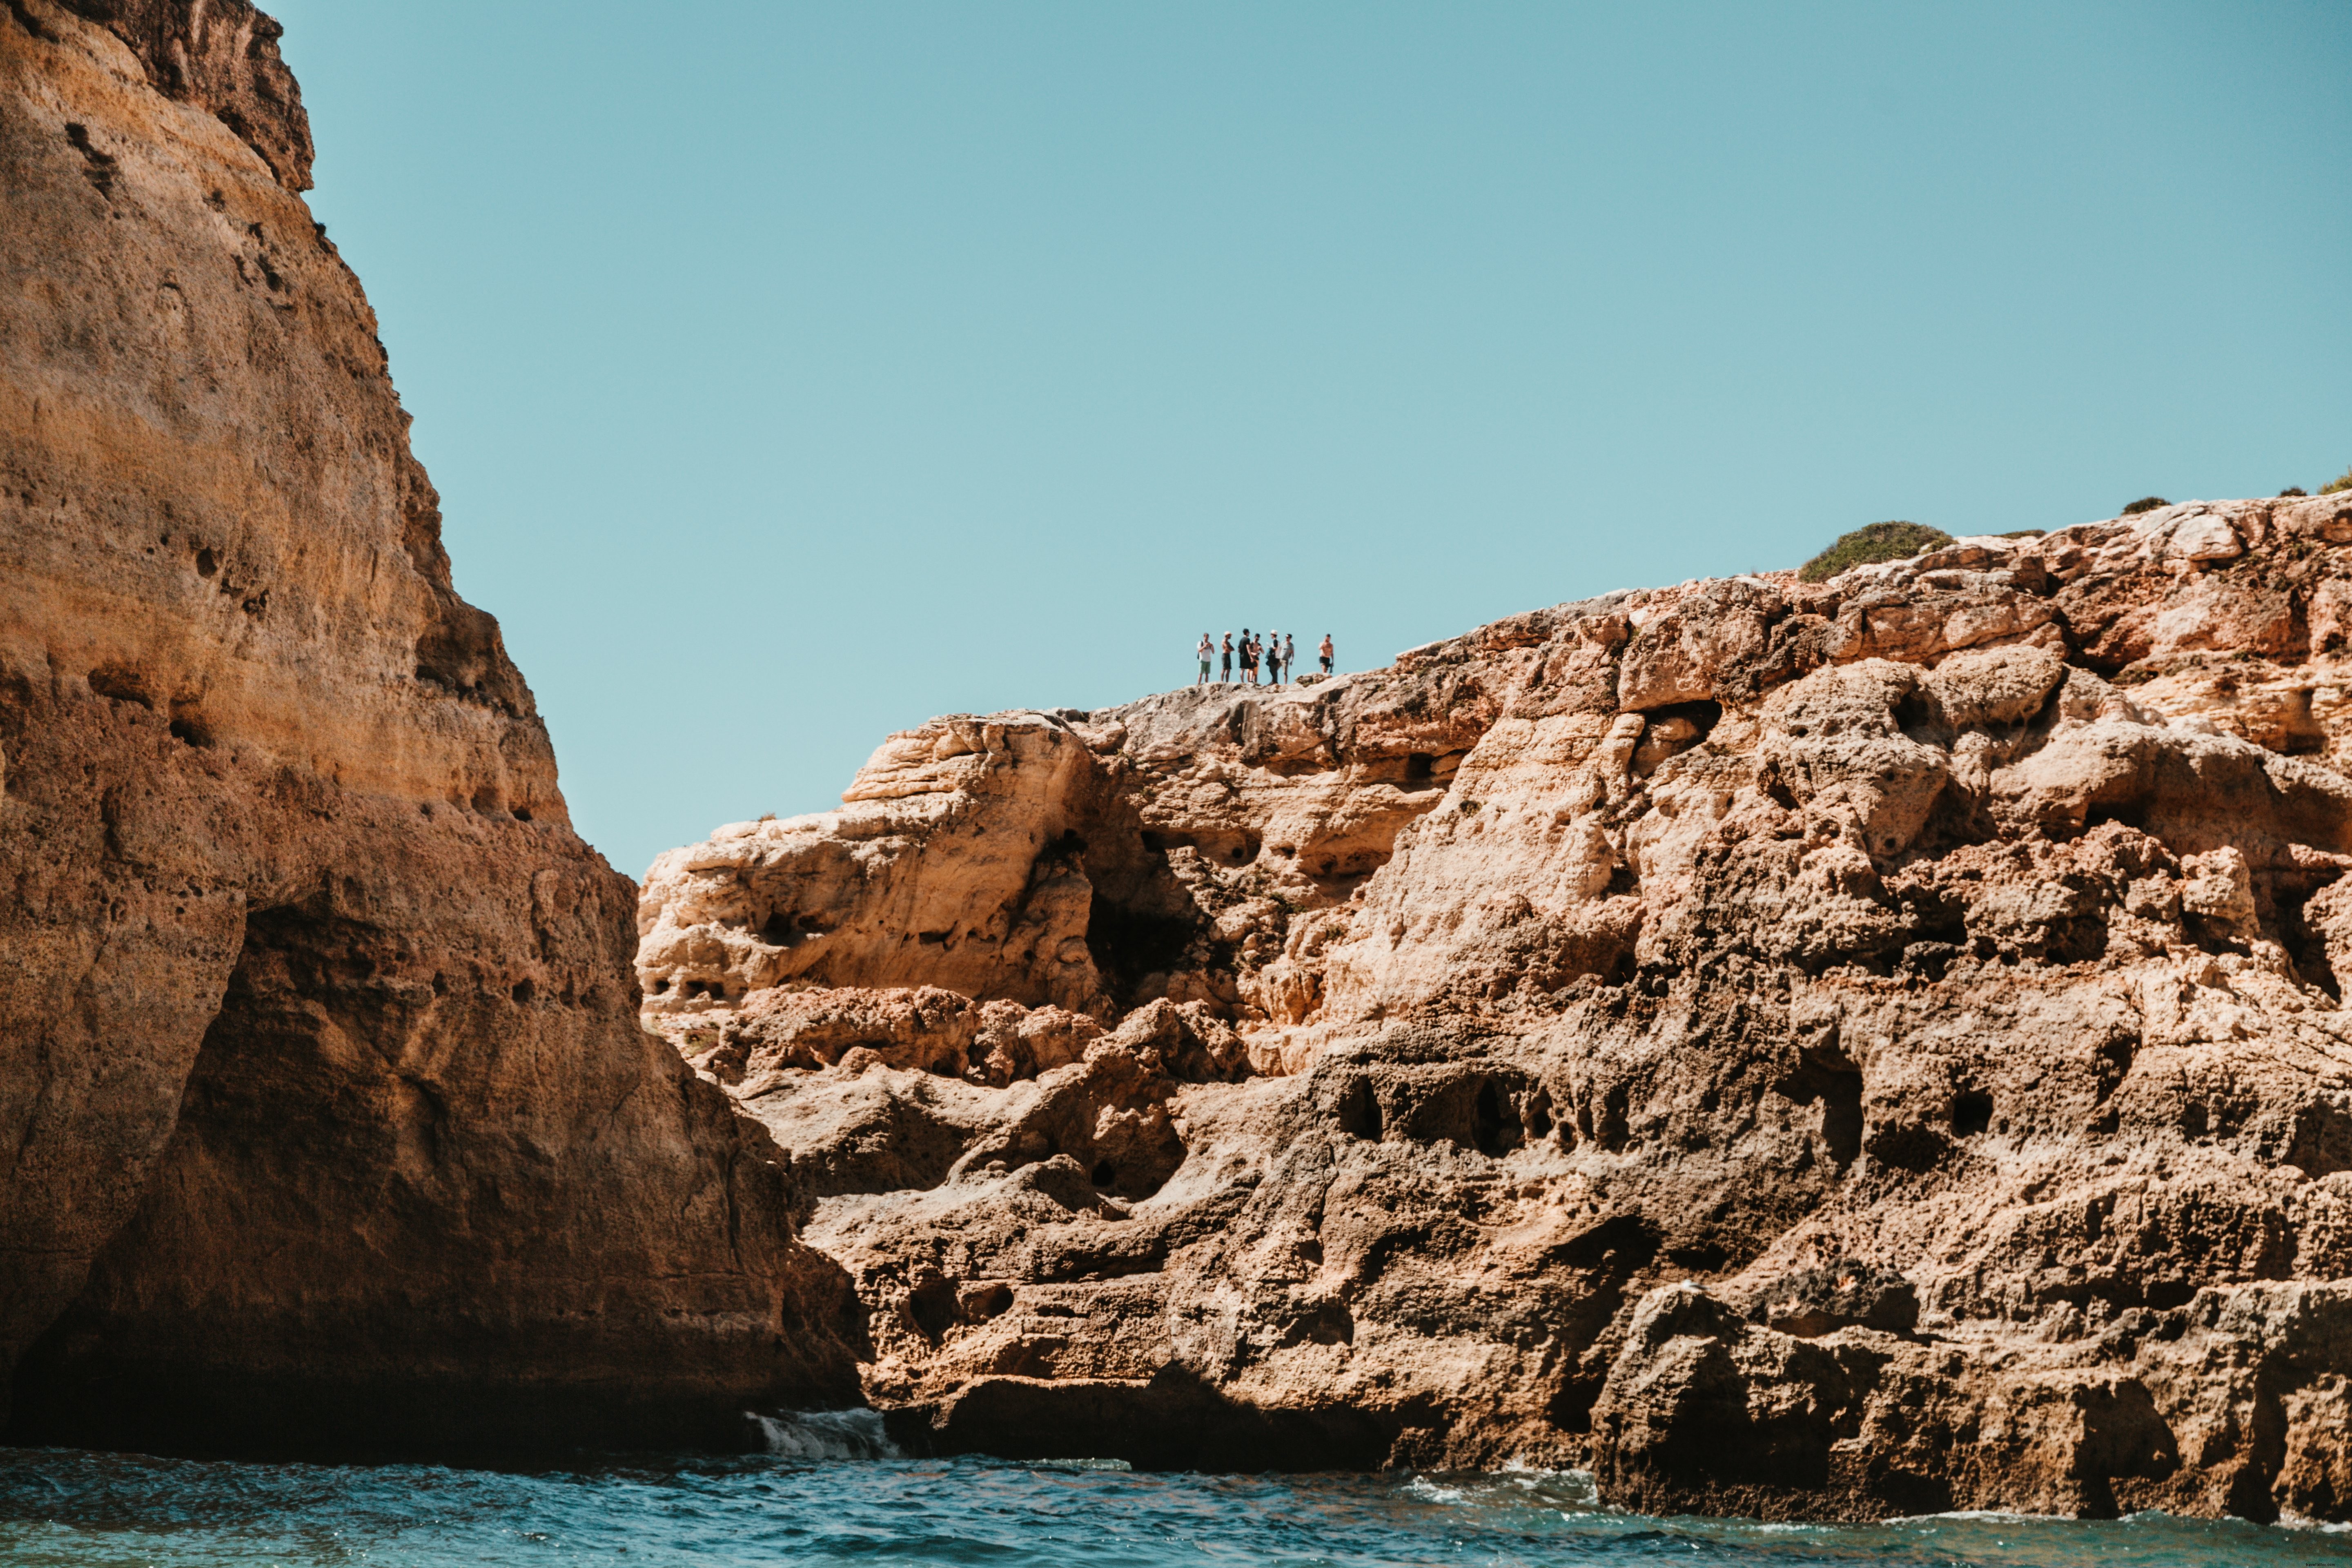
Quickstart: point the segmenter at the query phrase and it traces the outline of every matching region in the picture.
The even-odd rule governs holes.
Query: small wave
[[[826,1411],[781,1412],[773,1415],[746,1413],[758,1428],[769,1454],[793,1459],[877,1459],[901,1458],[900,1450],[888,1439],[880,1413],[867,1407]]]
[[[1134,1466],[1129,1461],[1118,1458],[1052,1458],[1026,1461],[1027,1468],[1077,1471],[1095,1471],[1131,1473]]]

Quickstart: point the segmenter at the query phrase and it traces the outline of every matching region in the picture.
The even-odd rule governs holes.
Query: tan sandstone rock
[[[1112,710],[947,720],[889,742],[859,780],[920,776],[926,829],[876,805],[736,830],[665,858],[645,889],[643,974],[703,988],[647,1016],[675,1037],[750,1040],[772,1008],[829,1017],[837,986],[886,987],[912,1019],[941,985],[963,998],[930,1037],[877,1027],[872,1067],[810,1060],[743,1100],[803,1164],[841,1160],[920,1122],[930,1163],[908,1175],[877,1156],[814,1202],[808,1235],[856,1278],[876,1347],[866,1386],[909,1442],[1024,1453],[1124,1453],[1145,1463],[1592,1465],[1608,1497],[1640,1508],[1863,1517],[1956,1507],[2352,1517],[2335,1444],[2352,1352],[2336,1299],[2352,1287],[2352,1026],[2339,999],[2352,956],[2352,785],[2344,761],[2352,498],[2191,504],[2036,537],[1983,538],[1809,585],[1786,574],[1705,581],[1530,613],[1309,689],[1175,692]],[[825,910],[984,881],[982,938],[978,962],[854,913],[845,957],[804,960],[750,939],[778,908]],[[1080,1066],[981,1051],[978,1017],[1047,1005],[1102,1033]],[[1024,900],[1044,897],[1077,948],[1006,941]],[[952,776],[912,763],[949,733],[982,737]],[[1158,1041],[1115,1075],[1097,1062],[1135,1026]],[[817,868],[782,899],[768,866]],[[1097,1169],[1109,1137],[1145,1155]]]
[[[12,1439],[230,1448],[543,1447],[735,1438],[744,1405],[847,1391],[846,1279],[793,1236],[789,1174],[772,1143],[638,1025],[630,962],[634,889],[571,831],[545,732],[491,618],[454,594],[433,490],[412,457],[367,300],[305,205],[310,133],[269,21],[240,0],[15,0],[0,21],[0,1377],[13,1373]]]

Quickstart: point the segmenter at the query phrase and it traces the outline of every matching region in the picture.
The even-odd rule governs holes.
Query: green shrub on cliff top
[[[2122,509],[2121,516],[2135,516],[2168,506],[2171,503],[2164,498],[2154,496],[2147,496],[2132,501]]]
[[[2347,468],[2344,474],[2321,489],[2321,494],[2334,494],[2352,490],[2352,468]]]
[[[1856,565],[1901,560],[1952,543],[1952,536],[1940,530],[1908,521],[1890,521],[1870,524],[1840,536],[1831,546],[1806,563],[1800,571],[1800,580],[1809,583],[1822,582]]]

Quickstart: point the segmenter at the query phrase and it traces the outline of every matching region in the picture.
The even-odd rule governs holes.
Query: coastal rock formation
[[[0,1379],[13,1372],[13,1438],[288,1449],[729,1440],[747,1403],[844,1395],[860,1329],[842,1271],[794,1238],[787,1171],[767,1137],[635,1024],[630,887],[570,829],[545,732],[492,620],[453,591],[435,493],[413,458],[366,300],[305,205],[310,133],[269,21],[240,0],[11,0],[0,27]]]
[[[1589,1464],[1608,1498],[1641,1508],[1856,1518],[1959,1507],[2352,1518],[2341,1440],[2352,1382],[2352,497],[2187,504],[2040,535],[1982,537],[1808,585],[1788,572],[1695,582],[1530,612],[1325,684],[1175,691],[1118,709],[947,718],[887,742],[834,813],[738,825],[656,862],[639,910],[646,1019],[809,1170],[804,1235],[855,1279],[873,1343],[864,1389],[909,1443],[1232,1466]]]

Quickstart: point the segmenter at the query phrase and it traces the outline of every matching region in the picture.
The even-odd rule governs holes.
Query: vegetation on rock
[[[1939,529],[1908,521],[1889,521],[1870,524],[1840,536],[1832,545],[1802,565],[1799,574],[1801,581],[1811,583],[1822,582],[1857,565],[1901,560],[1952,543],[1952,537]]]
[[[2172,504],[2165,498],[2150,495],[2139,499],[2125,506],[2120,514],[2126,517],[2137,515]]]

